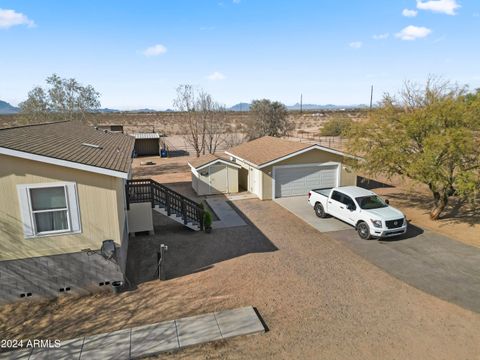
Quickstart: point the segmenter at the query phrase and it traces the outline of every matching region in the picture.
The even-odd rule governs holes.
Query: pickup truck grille
[[[386,227],[389,229],[398,228],[402,226],[403,226],[404,220],[405,219],[402,218],[398,219],[386,221]]]

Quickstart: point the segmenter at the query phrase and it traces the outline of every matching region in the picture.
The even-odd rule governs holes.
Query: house
[[[310,189],[317,188],[352,185],[356,185],[356,174],[347,163],[347,158],[355,158],[349,154],[319,145],[286,140],[279,138],[266,136],[229,149],[225,153],[228,157],[227,163],[239,166],[238,171],[238,187],[258,196],[262,201],[282,197],[306,195]],[[192,170],[198,171],[198,167],[194,167]]]
[[[211,154],[206,154],[189,162],[192,174],[192,187],[198,195],[208,195],[224,193],[235,193],[239,191],[239,186],[238,182],[241,166],[229,160],[228,156],[222,156]]]
[[[120,133],[106,132],[73,122],[52,123],[0,129],[0,289],[0,302],[10,302],[20,298],[34,296],[55,296],[62,292],[73,292],[82,293],[124,278],[128,240],[128,231],[125,186],[130,175],[134,138]],[[116,246],[113,258],[107,259],[99,252],[104,240],[112,240]]]

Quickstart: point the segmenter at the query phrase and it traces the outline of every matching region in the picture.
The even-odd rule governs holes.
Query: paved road
[[[361,240],[353,229],[339,220],[330,218],[328,225],[321,222],[325,220],[316,218],[308,204],[299,202],[298,197],[281,199],[280,204],[317,229],[322,232],[326,232],[329,237],[336,239],[356,253],[395,277],[421,290],[470,310],[480,313],[480,249],[462,243],[441,235],[432,231],[426,231],[410,225],[408,233],[401,237],[381,240]]]

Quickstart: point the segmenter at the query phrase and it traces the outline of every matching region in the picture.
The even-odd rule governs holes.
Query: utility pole
[[[371,85],[371,89],[370,100],[370,110],[372,109],[373,105],[373,85]]]
[[[303,94],[301,94],[300,99],[300,112],[302,115],[303,107]]]

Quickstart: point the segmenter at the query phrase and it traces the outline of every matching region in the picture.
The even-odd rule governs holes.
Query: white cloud
[[[157,44],[150,47],[149,47],[143,51],[143,54],[148,57],[158,56],[163,54],[167,52],[167,48],[163,45],[161,44]]]
[[[401,30],[399,33],[395,34],[396,37],[401,39],[402,40],[415,40],[419,38],[424,38],[431,34],[432,30],[428,28],[424,27],[419,27],[411,25],[410,25]]]
[[[362,47],[363,45],[364,44],[360,41],[357,41],[349,43],[349,45],[351,48],[358,49]]]
[[[207,76],[207,79],[212,81],[216,81],[223,80],[227,77],[226,76],[220,72],[216,71],[211,74]]]
[[[402,15],[406,17],[416,17],[418,13],[419,12],[415,10],[407,9],[406,8],[402,11]]]
[[[431,12],[441,13],[449,15],[456,15],[456,10],[461,7],[456,0],[433,0],[425,1],[417,0],[417,8],[422,10],[433,11]]]
[[[34,27],[36,24],[25,15],[14,10],[6,9],[0,9],[0,28],[7,29],[11,27],[21,25],[25,25],[29,27]]]
[[[372,36],[373,39],[378,40],[383,40],[388,38],[390,34],[388,33],[384,33],[382,34],[376,34]]]

